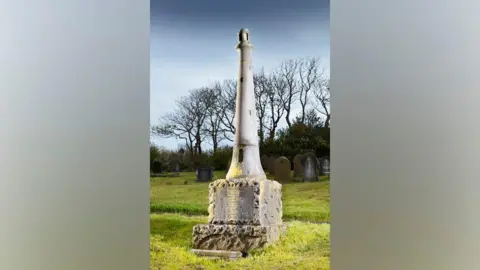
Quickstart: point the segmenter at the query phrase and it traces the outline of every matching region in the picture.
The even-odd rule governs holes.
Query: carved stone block
[[[193,239],[192,243],[193,249],[206,250],[220,250],[237,251],[246,253],[250,250],[263,247],[278,240],[281,235],[285,233],[286,225],[268,226],[242,225],[225,225],[203,224],[194,226],[193,231]]]
[[[266,226],[282,224],[282,211],[281,190],[282,186],[278,182],[265,179],[245,178],[229,181],[223,179],[218,180],[210,184],[209,189],[209,224],[258,225]]]
[[[193,237],[192,244],[194,249],[203,250],[222,250],[248,252],[248,250],[264,247],[267,244],[277,241],[281,235],[285,232],[285,227],[282,222],[282,208],[281,191],[282,185],[277,182],[266,179],[250,178],[242,178],[229,181],[223,179],[212,182],[209,186],[209,216],[208,220],[209,224],[196,225],[193,229]]]

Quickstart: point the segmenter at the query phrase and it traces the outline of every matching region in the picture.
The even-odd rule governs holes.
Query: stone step
[[[238,259],[243,257],[243,256],[242,252],[236,251],[213,250],[192,249],[191,250],[192,252],[198,256],[200,256],[212,259],[218,259],[218,258],[230,260]]]

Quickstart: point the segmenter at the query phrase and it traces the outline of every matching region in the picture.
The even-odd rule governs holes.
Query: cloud
[[[191,24],[187,21],[167,21],[157,18],[156,22],[151,28],[151,79],[150,124],[157,124],[160,117],[174,109],[175,100],[187,94],[189,90],[207,85],[215,81],[220,81],[226,79],[235,79],[238,75],[238,55],[234,48],[237,41],[237,32],[242,27],[235,24],[222,23],[218,21],[204,22],[200,25]],[[329,75],[329,32],[328,19],[302,16],[295,21],[292,16],[289,21],[275,20],[253,21],[248,23],[254,46],[253,65],[256,70],[263,66],[267,72],[279,65],[282,61],[299,57],[318,56],[322,58],[322,66]],[[176,148],[178,143],[183,143],[174,139],[161,139],[157,138],[153,141],[159,145],[171,148]],[[294,109],[292,117],[298,112],[298,105]],[[281,126],[286,125],[283,120]]]

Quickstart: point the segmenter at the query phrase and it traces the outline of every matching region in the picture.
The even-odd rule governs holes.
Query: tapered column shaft
[[[254,88],[252,62],[252,51],[253,47],[250,41],[250,35],[247,29],[242,29],[239,33],[239,42],[236,48],[240,54],[240,60],[239,75],[237,87],[235,123],[236,131],[235,133],[232,160],[226,179],[231,180],[238,178],[251,177],[265,177],[265,173],[261,165],[258,140],[257,127],[257,123]]]

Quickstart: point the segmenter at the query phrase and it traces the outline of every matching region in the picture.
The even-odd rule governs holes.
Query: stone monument
[[[276,174],[275,173],[275,164],[276,158],[271,156],[270,156],[267,161],[267,168],[268,166],[267,171],[272,175]]]
[[[179,176],[180,170],[180,163],[178,161],[174,161],[173,171],[175,175]]]
[[[283,182],[289,181],[293,180],[291,178],[291,164],[287,157],[281,156],[275,160],[274,171],[275,180]]]
[[[305,156],[301,154],[297,154],[293,159],[292,161],[294,170],[294,177],[302,177],[303,175],[303,170],[304,170],[302,162],[304,157]]]
[[[278,240],[285,230],[285,226],[282,223],[282,208],[281,193],[282,185],[276,181],[268,180],[261,165],[258,142],[252,66],[252,47],[248,30],[242,29],[239,33],[239,41],[237,48],[240,52],[240,65],[239,80],[237,88],[235,124],[236,128],[231,165],[225,179],[216,180],[209,185],[209,191],[208,224],[195,225],[193,229],[192,250],[195,254],[204,256],[234,258],[244,256],[252,249],[259,248]]]
[[[330,174],[330,160],[328,156],[326,156],[319,159],[321,160],[320,173],[321,175],[325,175],[329,176]]]
[[[318,176],[317,167],[318,167],[317,160],[318,160],[315,155],[315,154],[310,152],[304,155],[303,162],[304,173],[303,174],[303,181],[307,182],[316,181],[318,180]]]
[[[208,182],[212,180],[213,176],[214,168],[210,167],[198,167],[196,171],[196,181],[199,182]]]

